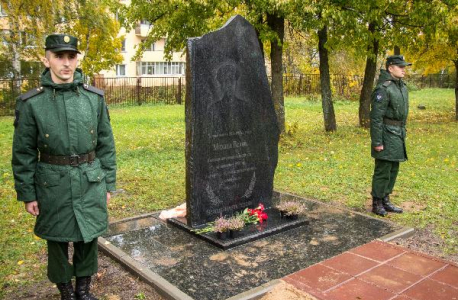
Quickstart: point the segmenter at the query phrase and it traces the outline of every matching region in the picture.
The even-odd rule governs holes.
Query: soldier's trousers
[[[382,198],[392,193],[396,180],[399,170],[399,162],[388,161],[384,160],[375,159],[375,165],[374,172],[372,180],[372,196],[378,198]]]
[[[47,241],[48,253],[48,277],[51,282],[56,283],[65,283],[71,281],[73,276],[82,277],[90,276],[96,273],[98,268],[98,261],[97,250],[98,252],[97,238],[88,243],[80,242],[73,242],[73,264],[69,263],[68,247],[70,243],[64,242]]]

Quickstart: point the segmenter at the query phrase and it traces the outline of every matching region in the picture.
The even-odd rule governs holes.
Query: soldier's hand
[[[25,208],[27,212],[34,216],[38,216],[39,214],[38,202],[37,201],[34,201],[30,202],[26,202],[25,204]]]
[[[107,193],[107,205],[109,204],[111,197],[111,195],[108,191]]]
[[[384,150],[384,146],[382,145],[378,146],[375,146],[374,149],[375,151],[379,152]]]

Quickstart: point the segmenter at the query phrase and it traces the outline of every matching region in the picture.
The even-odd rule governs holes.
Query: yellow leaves
[[[6,178],[7,178],[11,175],[7,172],[5,174],[4,172],[2,176],[4,180]]]
[[[302,163],[294,163],[296,164],[291,163],[287,165],[289,166],[287,167],[291,168],[295,167],[300,168],[302,167]]]
[[[35,235],[32,237],[36,240],[41,240],[41,238]]]
[[[25,262],[23,260],[19,260],[17,263],[17,265],[21,265]]]

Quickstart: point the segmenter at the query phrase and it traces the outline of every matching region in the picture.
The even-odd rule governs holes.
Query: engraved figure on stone
[[[215,77],[220,97],[208,105],[209,121],[211,122],[209,136],[212,146],[213,158],[223,158],[215,163],[210,164],[209,176],[206,190],[208,198],[212,205],[236,205],[240,202],[244,202],[251,197],[256,180],[254,159],[251,155],[253,139],[252,129],[253,125],[253,110],[251,102],[237,97],[237,85],[240,75],[237,64],[233,61],[225,61],[217,69]]]

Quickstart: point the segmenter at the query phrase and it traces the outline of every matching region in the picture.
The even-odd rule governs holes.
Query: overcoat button
[[[49,134],[45,134],[45,137],[48,138],[49,138]]]

